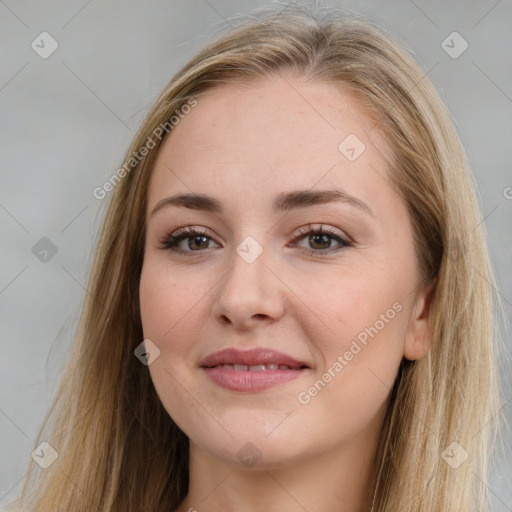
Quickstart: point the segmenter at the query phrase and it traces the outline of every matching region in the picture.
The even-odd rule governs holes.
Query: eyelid
[[[207,236],[213,239],[214,237],[210,235],[211,231],[207,228],[200,226],[190,225],[192,226],[185,226],[181,228],[176,229],[170,236],[174,236],[175,237],[180,236],[184,234],[190,234],[190,236],[200,234],[198,235]]]
[[[312,232],[318,232],[341,238],[348,242],[353,243],[354,241],[350,236],[343,231],[339,230],[338,228],[334,228],[330,226],[325,227],[325,224],[321,223],[311,223],[298,229],[294,232],[296,233],[295,238],[300,237],[298,236],[306,235]]]

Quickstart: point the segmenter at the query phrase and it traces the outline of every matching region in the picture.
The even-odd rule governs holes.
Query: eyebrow
[[[365,202],[342,191],[338,190],[320,190],[318,191],[308,190],[302,191],[292,191],[279,194],[274,200],[272,208],[276,211],[288,211],[323,204],[335,202],[341,202],[355,207],[373,216],[373,212]],[[182,207],[215,213],[223,213],[224,209],[222,203],[217,199],[205,194],[186,193],[167,197],[159,201],[154,208],[151,214],[152,215],[166,206],[170,206]]]

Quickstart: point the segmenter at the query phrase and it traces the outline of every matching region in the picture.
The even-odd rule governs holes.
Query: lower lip
[[[203,369],[210,379],[216,384],[221,387],[229,390],[247,392],[259,391],[271,388],[291,381],[304,374],[308,369],[292,370],[284,370],[245,371],[241,371],[216,367],[207,368],[203,366]]]

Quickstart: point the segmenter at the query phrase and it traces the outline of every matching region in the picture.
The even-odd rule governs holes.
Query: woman
[[[333,11],[316,16],[292,5],[283,11],[265,10],[200,52],[168,84],[137,134],[119,171],[95,195],[112,194],[94,261],[81,322],[66,372],[36,444],[43,462],[32,466],[18,505],[27,510],[175,511],[260,510],[428,511],[485,511],[486,473],[498,406],[493,310],[489,285],[493,280],[469,166],[449,116],[425,74],[391,38],[367,22],[350,20]]]

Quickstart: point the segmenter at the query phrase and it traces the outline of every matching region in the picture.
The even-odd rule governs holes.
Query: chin
[[[230,466],[234,465],[237,469],[264,470],[273,470],[295,464],[312,454],[315,442],[311,435],[294,427],[293,422],[286,426],[287,420],[283,414],[277,422],[275,416],[268,416],[265,420],[261,416],[261,411],[253,411],[253,414],[246,414],[243,419],[239,416],[240,411],[236,411],[230,418],[229,424],[226,417],[220,418],[221,424],[229,425],[229,433],[220,428],[214,428],[206,422],[198,422],[188,430],[185,425],[184,431],[195,445],[215,458],[221,460]],[[199,425],[203,427],[200,431]]]
[[[246,437],[243,439],[231,439],[228,445],[217,442],[219,440],[203,440],[202,449],[206,450],[211,456],[222,461],[237,470],[242,469],[253,471],[265,471],[274,470],[294,465],[299,461],[304,458],[304,452],[295,444],[291,443],[287,446],[264,438],[251,441]]]

